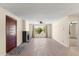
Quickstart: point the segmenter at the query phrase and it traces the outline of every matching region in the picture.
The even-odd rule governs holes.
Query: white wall
[[[6,47],[5,45],[6,45],[5,41],[6,43],[5,38],[5,27],[6,29],[5,24],[5,16],[4,12],[0,7],[0,55],[5,55],[6,53],[5,54],[6,50],[5,51]]]
[[[52,32],[53,28],[52,30],[52,24],[47,24],[47,32],[48,38],[52,38]]]
[[[52,38],[54,39],[58,42],[67,47],[69,47],[69,38],[70,40],[69,36],[70,38],[69,33],[69,25],[72,21],[73,22],[77,23],[76,29],[77,43],[79,47],[79,17],[75,16],[67,16],[67,17],[57,20],[59,21],[54,21],[52,24],[52,30],[53,28],[52,32],[53,30],[52,35],[53,33]]]
[[[22,42],[22,20],[19,18],[15,16],[11,13],[7,11],[4,9],[0,8],[0,55],[6,55],[6,15],[7,15],[15,19],[16,21],[17,19],[17,46],[21,44]]]
[[[27,19],[25,22],[25,27],[26,31],[29,31],[29,21]]]
[[[19,46],[22,42],[22,29],[23,31],[22,24],[22,20],[21,19],[17,21],[17,46]]]
[[[33,26],[33,24],[29,24],[29,28],[30,40],[32,38]]]
[[[79,20],[78,22],[77,25],[78,23],[77,28],[77,44],[79,48]]]
[[[54,21],[52,27],[53,29],[52,34],[53,32],[52,38],[56,40],[58,42],[66,47],[70,46],[69,45],[69,22],[66,18],[62,18],[62,19],[57,20],[59,21]]]
[[[24,20],[22,21],[23,31],[26,31],[26,21]]]
[[[76,32],[77,36],[77,44],[79,48],[79,16],[77,20],[78,21],[77,24],[76,31],[77,33]]]

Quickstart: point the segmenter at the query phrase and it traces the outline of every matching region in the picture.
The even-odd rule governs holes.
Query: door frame
[[[76,37],[73,39],[76,39],[76,43],[74,44],[77,44],[78,47],[78,40],[77,42],[78,38],[77,35],[78,35],[77,31],[78,33],[78,25],[77,21],[72,21],[69,23],[69,47],[73,47],[70,45],[71,44],[71,40],[70,33],[70,28],[71,24],[76,24],[76,29],[75,27],[76,32],[75,30],[76,34]]]

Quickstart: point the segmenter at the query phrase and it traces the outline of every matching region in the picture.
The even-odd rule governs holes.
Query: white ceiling
[[[0,7],[2,7],[7,10],[16,15],[22,18],[29,20],[52,20],[60,18],[65,16],[72,15],[79,15],[78,12],[79,14],[79,4],[77,3],[62,3],[64,4],[60,3],[47,3],[49,4],[45,3],[5,3],[3,4],[4,3],[0,4]]]

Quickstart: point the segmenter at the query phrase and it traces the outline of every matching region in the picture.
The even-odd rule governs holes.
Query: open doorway
[[[52,24],[31,24],[29,25],[30,31],[29,29],[30,37],[31,38],[52,38]]]
[[[70,22],[69,29],[69,46],[72,47],[77,47],[77,23],[73,23],[75,22],[71,23]]]
[[[46,25],[40,24],[35,24],[33,28],[33,34],[34,38],[46,38],[47,32]]]

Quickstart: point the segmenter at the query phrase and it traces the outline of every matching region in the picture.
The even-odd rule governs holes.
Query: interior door
[[[6,51],[7,53],[12,50],[12,49],[16,47],[16,46],[17,38],[16,40],[17,36],[17,21],[12,18],[8,16],[6,16]]]

